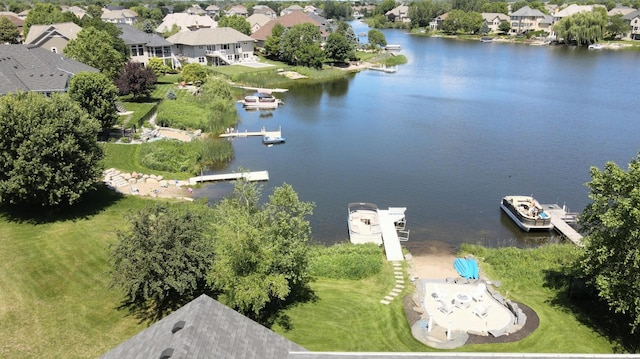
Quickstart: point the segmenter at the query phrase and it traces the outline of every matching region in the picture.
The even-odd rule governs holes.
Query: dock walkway
[[[230,173],[224,174],[208,175],[193,177],[189,179],[190,184],[194,185],[200,182],[221,181],[234,180],[244,178],[248,181],[269,181],[269,176],[268,171],[263,171]]]
[[[567,222],[575,221],[575,215],[573,214],[567,213],[565,209],[556,204],[546,204],[542,205],[545,211],[551,215],[551,222],[557,232],[565,237],[578,246],[582,246],[582,240],[583,236],[570,226]]]
[[[264,127],[259,131],[253,132],[249,132],[245,130],[244,132],[240,132],[236,130],[235,132],[231,132],[220,134],[219,137],[224,138],[246,137],[251,136],[264,136],[277,137],[281,137],[281,127],[276,131],[267,131]]]
[[[395,223],[398,219],[391,207],[389,210],[378,210],[378,214],[380,225],[382,232],[383,242],[385,249],[386,256],[388,261],[403,261],[404,257],[402,252],[402,248],[400,244],[400,240],[397,233]]]

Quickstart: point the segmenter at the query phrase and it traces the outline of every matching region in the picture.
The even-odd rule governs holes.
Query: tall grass
[[[347,243],[326,247],[318,246],[313,249],[310,262],[310,271],[313,277],[318,277],[336,279],[350,279],[354,280],[366,278],[377,274],[381,271],[383,263],[382,255],[379,247],[372,243],[364,245],[355,245]]]
[[[103,164],[104,168],[115,168],[124,172],[136,172],[146,174],[152,174],[161,175],[166,178],[177,179],[187,179],[193,176],[193,174],[185,171],[181,172],[174,172],[158,170],[147,167],[140,163],[140,145],[131,145],[104,143],[105,157],[103,160]]]
[[[143,166],[154,170],[175,173],[181,173],[183,172],[195,174],[199,173],[204,167],[214,168],[228,162],[233,157],[233,149],[231,143],[225,140],[212,138],[187,142],[183,142],[175,140],[167,140],[155,141],[141,144],[139,153],[140,163]]]

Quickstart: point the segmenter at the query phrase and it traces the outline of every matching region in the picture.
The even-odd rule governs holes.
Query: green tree
[[[154,21],[149,19],[147,19],[142,22],[141,28],[140,30],[148,34],[153,34],[155,31],[156,25]]]
[[[0,161],[4,169],[0,172],[0,203],[15,205],[50,207],[62,205],[71,205],[77,202],[81,196],[95,185],[101,173],[102,148],[98,145],[96,139],[101,126],[96,120],[91,118],[80,106],[65,94],[54,94],[50,98],[36,92],[4,95],[0,100]]]
[[[154,89],[157,78],[153,70],[146,68],[140,63],[129,61],[121,70],[114,84],[118,87],[120,93],[124,95],[131,94],[136,98],[143,97],[148,97],[153,89]]]
[[[102,14],[102,9],[99,5],[91,4],[86,7],[86,12],[91,18],[95,18],[100,19],[100,18]]]
[[[606,27],[606,31],[608,32],[611,37],[619,37],[623,36],[630,31],[630,27],[628,23],[624,20],[622,14],[617,14],[609,17],[609,22]]]
[[[373,29],[368,31],[368,41],[372,48],[384,47],[388,44],[384,35],[381,31]]]
[[[413,2],[409,7],[408,16],[411,20],[411,26],[415,28],[428,26],[429,24],[436,15],[435,13],[435,9],[431,0],[424,0]]]
[[[351,18],[352,12],[351,6],[348,2],[328,1],[323,2],[324,17],[328,19],[345,20]]]
[[[603,171],[595,167],[590,168],[591,181],[586,184],[590,189],[589,197],[592,201],[583,212],[581,219],[581,225],[586,234],[584,255],[579,265],[588,283],[596,289],[600,298],[606,301],[611,309],[618,313],[625,313],[630,319],[629,323],[632,333],[640,327],[640,309],[638,293],[640,286],[640,245],[640,154],[629,163],[627,172],[612,162],[607,162]]]
[[[442,30],[447,33],[451,34],[455,34],[459,31],[463,30],[465,21],[466,13],[461,10],[452,10],[444,21],[442,25]]]
[[[264,47],[266,56],[272,59],[280,59],[282,54],[281,47],[282,37],[285,31],[285,29],[281,24],[277,23],[273,27],[271,36],[267,37]]]
[[[482,16],[480,13],[473,11],[467,12],[463,18],[463,22],[462,29],[467,33],[475,34],[481,31],[482,25],[484,21]]]
[[[385,0],[376,6],[376,7],[374,11],[376,15],[383,15],[383,16],[389,11],[397,7],[396,1],[394,0]]]
[[[85,16],[82,21],[81,25],[84,29],[92,27],[98,30],[103,31],[110,35],[111,39],[110,42],[114,49],[120,53],[124,63],[130,58],[130,54],[129,47],[125,44],[123,39],[121,38],[122,30],[113,23],[102,21],[99,16],[97,18],[93,18]]]
[[[479,31],[481,33],[479,34],[485,35],[489,33],[490,31],[490,29],[486,22],[483,22],[481,27]]]
[[[251,24],[247,21],[245,17],[237,15],[233,15],[231,16],[223,16],[219,19],[218,23],[218,27],[227,27],[232,28],[246,35],[251,35]]]
[[[300,201],[297,194],[289,184],[275,188],[267,203],[260,206],[261,187],[247,181],[238,181],[232,196],[221,201],[215,208],[213,228],[215,252],[215,260],[208,277],[209,285],[222,293],[217,299],[262,324],[269,325],[279,310],[308,290],[310,279],[308,272],[309,246],[311,231],[310,225],[306,217],[312,214],[313,204]]]
[[[20,33],[17,27],[6,17],[0,17],[0,44],[6,44],[4,43],[13,44],[18,44],[19,42]]]
[[[511,25],[509,21],[503,21],[499,24],[498,28],[501,33],[505,34],[509,33],[511,29]]]
[[[125,293],[125,303],[139,310],[156,320],[161,318],[170,311],[178,308],[206,291],[206,274],[214,262],[213,241],[204,234],[208,224],[207,207],[197,208],[192,205],[170,205],[165,203],[151,205],[129,215],[127,228],[117,232],[118,242],[111,248],[112,274],[113,283]]]
[[[328,59],[331,59],[337,62],[343,62],[347,59],[355,57],[355,53],[351,44],[347,40],[344,35],[338,33],[334,33],[329,35],[329,36],[324,47],[325,54]]]
[[[524,0],[518,0],[511,5],[511,11],[514,12],[526,6],[529,6],[529,2],[528,2]]]
[[[295,25],[283,34],[282,45],[282,60],[290,64],[299,65],[317,68],[322,68],[323,52],[320,46],[321,35],[318,27],[310,23],[303,23]]]
[[[118,93],[118,89],[104,74],[98,73],[80,72],[70,79],[68,91],[69,96],[88,112],[90,116],[97,120],[100,123],[103,130],[111,128],[116,122],[118,118],[117,112],[115,104]]]
[[[79,32],[76,39],[71,39],[63,51],[66,56],[98,69],[108,77],[114,79],[125,62],[125,59],[120,52],[114,48],[115,44],[111,35],[104,31],[99,30],[94,27],[86,27]]]
[[[208,75],[207,71],[205,67],[197,63],[192,63],[185,65],[182,69],[181,76],[183,81],[193,83],[198,82],[204,83],[206,80]]]
[[[556,32],[559,39],[563,39],[566,43],[570,43],[574,42],[581,46],[585,46],[597,42],[604,37],[606,27],[608,20],[604,9],[600,10],[596,9],[592,12],[581,12],[564,18],[554,25],[553,28]]]
[[[341,34],[343,35],[354,51],[357,47],[358,43],[358,39],[352,27],[347,22],[341,21],[338,24],[337,28],[336,33]]]
[[[499,1],[497,2],[487,2],[481,5],[481,12],[486,13],[497,13],[508,14],[508,3]]]
[[[66,22],[78,21],[77,17],[73,13],[69,12],[63,13],[58,5],[55,5],[51,3],[43,3],[36,3],[34,7],[29,12],[26,17],[23,30],[25,39],[29,31],[29,30],[32,25],[43,25]]]
[[[154,58],[150,58],[146,67],[152,70],[156,76],[156,77],[169,73],[173,72],[173,70],[165,63],[163,59],[155,57]]]

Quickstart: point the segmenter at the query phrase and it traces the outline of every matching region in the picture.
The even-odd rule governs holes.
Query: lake
[[[234,139],[235,159],[223,172],[235,171],[239,168],[269,171],[270,180],[264,183],[264,196],[270,194],[273,187],[287,183],[292,185],[302,200],[316,202],[311,222],[314,240],[326,244],[347,241],[347,203],[352,202],[372,202],[383,208],[394,206],[407,207],[407,225],[412,235],[406,246],[413,252],[436,241],[456,246],[462,243],[479,243],[489,246],[530,246],[559,240],[554,233],[523,233],[499,208],[500,198],[510,194],[534,195],[541,203],[557,203],[579,213],[589,203],[588,189],[583,185],[590,180],[590,165],[602,168],[607,161],[613,161],[624,168],[640,151],[637,78],[640,73],[640,53],[627,51],[597,51],[578,48],[535,46],[412,36],[401,30],[383,30],[389,44],[400,44],[408,62],[395,73],[364,71],[340,80],[312,84],[301,82],[279,96],[286,104],[272,112],[248,112],[239,107],[239,131],[275,130],[281,127],[287,143],[270,147],[264,146],[259,137]],[[230,184],[214,184],[198,190],[195,195],[216,198],[229,191]],[[369,30],[360,23],[353,23],[356,34]]]

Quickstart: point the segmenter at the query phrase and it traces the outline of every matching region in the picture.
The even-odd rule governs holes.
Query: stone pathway
[[[401,262],[393,262],[392,264],[394,268],[394,275],[396,284],[394,288],[379,302],[385,305],[392,303],[390,302],[397,298],[404,289],[405,288],[404,273]]]

